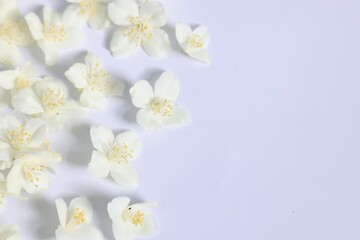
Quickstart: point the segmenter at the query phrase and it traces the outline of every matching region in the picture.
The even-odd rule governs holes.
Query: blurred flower
[[[3,240],[18,240],[20,239],[18,235],[19,227],[15,225],[6,225],[8,226],[4,226],[0,227],[0,239]]]

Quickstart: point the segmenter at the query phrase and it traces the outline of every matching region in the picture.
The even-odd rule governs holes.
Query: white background
[[[51,189],[38,197],[27,201],[7,199],[6,209],[0,218],[0,224],[14,223],[20,225],[23,240],[52,239],[58,223],[54,202],[58,196],[68,200],[83,194],[91,200],[95,208],[94,222],[100,227],[107,239],[113,239],[110,220],[107,215],[106,204],[114,197],[128,195],[135,201],[159,201],[159,207],[154,210],[159,220],[160,230],[153,239],[166,240],[206,239],[307,240],[357,240],[360,236],[360,52],[360,2],[356,0],[229,0],[163,0],[169,16],[168,30],[176,50],[163,60],[153,60],[140,50],[132,56],[116,59],[112,58],[107,47],[113,28],[103,31],[85,30],[87,38],[79,49],[66,52],[56,67],[44,67],[41,52],[35,47],[24,51],[25,59],[32,59],[40,75],[49,74],[65,81],[63,72],[76,61],[81,61],[86,51],[90,50],[102,57],[109,72],[127,83],[125,97],[111,100],[102,110],[90,112],[81,125],[52,137],[54,148],[62,154],[64,160],[58,167]],[[138,131],[144,146],[142,155],[133,162],[140,178],[140,187],[134,191],[124,189],[110,180],[92,178],[86,169],[92,150],[88,127],[93,124],[105,124],[117,133],[127,129]],[[193,120],[189,126],[152,133],[145,132],[134,121],[135,111],[130,102],[128,89],[136,80],[145,79],[154,82],[163,70],[171,70],[180,78],[181,94],[178,101],[189,109]],[[214,64],[207,66],[182,55],[174,41],[174,24],[178,21],[199,25],[207,25],[213,37],[210,49]],[[67,5],[61,0],[20,0],[22,13],[35,10],[39,14],[41,5],[45,3],[60,11]]]

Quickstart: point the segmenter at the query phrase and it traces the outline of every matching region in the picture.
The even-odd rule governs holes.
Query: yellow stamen
[[[15,85],[15,89],[18,90],[26,88],[30,86],[30,81],[24,78],[18,78],[16,81]]]
[[[171,116],[173,111],[173,107],[171,101],[167,99],[156,99],[152,101],[150,105],[150,109],[151,109],[154,115],[160,115],[169,117]]]
[[[82,0],[80,3],[80,11],[81,15],[82,15],[87,18],[95,16],[97,9],[97,0]]]
[[[20,21],[14,21],[14,20],[10,18],[6,18],[0,25],[0,38],[1,38],[7,42],[9,44],[16,44],[20,41],[21,41],[22,34],[24,33],[24,24],[19,22]]]
[[[187,43],[190,47],[195,48],[202,48],[204,45],[203,41],[199,35],[194,34],[188,38]]]
[[[108,155],[108,159],[119,164],[121,163],[126,164],[132,159],[134,158],[133,151],[134,153],[134,150],[129,148],[126,143],[121,143],[123,144],[118,144],[114,145]]]
[[[136,47],[140,46],[145,44],[145,42],[153,37],[150,27],[150,26],[145,18],[132,16],[131,18],[130,16],[130,21],[133,25],[123,30],[124,35],[128,37]]]
[[[88,72],[88,84],[90,88],[94,91],[106,92],[107,91],[110,89],[110,85],[109,81],[106,80],[109,75],[102,66],[101,67],[98,63],[91,67],[89,74]]]
[[[65,39],[67,35],[67,33],[64,28],[64,27],[53,24],[48,23],[50,22],[45,21],[44,24],[44,33],[45,39],[46,39],[53,42],[63,42]]]
[[[144,220],[144,213],[142,211],[138,210],[132,215],[131,219],[133,224],[133,225],[137,227],[137,226],[141,226],[143,224]]]
[[[31,136],[31,135],[29,132],[25,131],[23,126],[18,126],[17,128],[12,130],[7,133],[7,137],[9,141],[12,148],[17,149],[21,148],[24,144],[30,140]]]
[[[23,167],[24,174],[25,178],[28,182],[31,182],[37,189],[39,186],[40,178],[43,173],[45,170],[45,166],[43,165],[25,164]]]
[[[61,90],[54,90],[49,88],[42,94],[41,99],[42,103],[44,108],[46,112],[52,112],[65,105],[65,97]]]
[[[85,212],[80,210],[81,209],[77,208],[74,211],[73,215],[73,219],[74,219],[76,224],[79,225],[85,222],[86,220]]]

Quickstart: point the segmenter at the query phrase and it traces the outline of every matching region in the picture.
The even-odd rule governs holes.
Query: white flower
[[[8,225],[6,226],[0,227],[0,239],[3,240],[18,240],[20,239],[18,234],[19,228],[18,226],[14,225]]]
[[[19,19],[19,15],[18,4],[16,0],[0,0],[0,57],[0,62],[5,63],[3,64],[14,66],[18,64],[20,60],[20,52],[18,48],[20,46],[27,46],[34,42],[29,31],[26,25],[22,19]]]
[[[35,117],[39,117],[44,119],[48,126],[50,131],[54,132],[61,129],[63,125],[71,122],[81,116],[82,110],[78,104],[78,103],[72,100],[68,96],[68,91],[65,85],[61,81],[53,79],[49,77],[45,77],[44,79],[36,83],[32,89],[29,88],[18,91],[12,98],[12,105],[14,109],[22,113],[32,115]]]
[[[0,169],[5,169],[11,167],[13,163],[13,161],[22,156],[26,153],[38,150],[42,150],[46,149],[46,144],[44,143],[46,131],[46,125],[39,119],[31,119],[23,124],[18,121],[14,116],[10,115],[4,115],[0,117]]]
[[[131,131],[121,133],[115,137],[111,130],[103,126],[92,126],[90,132],[93,145],[96,150],[93,153],[88,169],[93,176],[105,178],[110,174],[117,183],[130,187],[136,187],[138,184],[138,178],[134,168],[128,163],[138,156],[141,150],[141,144],[136,133]]]
[[[7,193],[7,187],[6,180],[3,174],[1,172],[0,175],[0,214],[3,210],[3,209],[5,202],[5,197]]]
[[[100,59],[92,53],[88,53],[85,58],[85,64],[79,63],[75,63],[65,74],[69,81],[73,83],[75,87],[81,90],[80,103],[84,106],[90,108],[99,108],[104,105],[106,98],[110,96],[122,96],[124,89],[124,83],[121,81],[114,78],[106,72],[104,68]]]
[[[149,211],[156,206],[156,203],[140,203],[134,204],[129,206],[130,200],[128,197],[119,197],[112,200],[108,205],[108,211],[109,215],[113,222],[113,232],[116,240],[131,240],[137,237],[147,237],[153,235],[157,230],[157,223],[155,217]]]
[[[140,4],[139,4],[134,0],[117,0],[117,1],[108,5],[109,18],[116,24],[121,27],[117,30],[116,30],[111,41],[111,51],[114,56],[119,56],[127,54],[133,51],[141,45],[145,51],[149,56],[156,57],[164,57],[171,48],[168,34],[161,28],[167,23],[167,17],[163,5],[157,1],[146,1]]]
[[[9,91],[0,87],[0,110],[2,110],[9,106],[10,98],[11,98],[10,93]]]
[[[145,80],[141,80],[134,84],[134,86],[130,89],[130,93],[133,105],[140,108],[136,116],[138,124],[149,130],[155,130],[159,128],[163,125],[170,125],[184,123],[188,121],[188,113],[184,108],[176,104],[175,101],[179,94],[179,84],[174,74],[170,72],[164,72],[156,82],[153,90],[152,86]]]
[[[199,60],[208,64],[210,64],[211,60],[207,48],[210,42],[210,35],[206,27],[202,26],[198,27],[193,32],[190,26],[179,22],[176,26],[176,37],[178,42],[186,54],[187,54],[193,58]]]
[[[72,48],[77,46],[82,38],[82,33],[80,28],[75,24],[79,24],[70,16],[62,16],[48,7],[43,7],[43,23],[36,14],[32,12],[27,14],[25,17],[25,19],[29,27],[31,33],[33,37],[37,42],[38,46],[41,48],[45,55],[45,61],[47,65],[52,65],[56,63],[58,59],[58,48]]]
[[[68,2],[73,4],[67,7],[64,14],[69,14],[69,13],[77,15],[79,21],[84,22],[88,21],[89,26],[94,29],[100,29],[108,27],[110,22],[108,19],[107,8],[105,4],[110,0],[65,0]]]
[[[52,171],[56,164],[61,161],[61,156],[57,153],[46,151],[39,152],[29,153],[15,160],[11,169],[7,177],[7,190],[9,194],[19,195],[23,188],[27,193],[31,194],[35,194],[41,191],[49,188],[50,182],[47,172]]]
[[[38,77],[37,78],[34,68],[30,62],[29,62],[24,65],[24,66],[11,70],[0,71],[0,87],[1,87],[8,90],[12,90],[12,94],[20,90],[25,88],[29,88],[36,82],[42,79]]]
[[[60,224],[58,228],[55,233],[56,235],[56,240],[102,240],[103,236],[100,230],[90,224],[93,214],[93,209],[91,204],[87,198],[83,197],[80,197],[73,199],[68,208],[64,200],[60,198],[56,200],[56,206]]]

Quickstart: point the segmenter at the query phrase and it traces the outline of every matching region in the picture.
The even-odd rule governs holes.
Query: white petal
[[[43,111],[42,105],[40,100],[33,90],[31,89],[24,89],[19,91],[13,96],[12,101],[12,105],[14,109],[20,112],[27,114],[35,114],[42,113]]]
[[[93,226],[86,224],[82,224],[74,230],[66,230],[60,227],[56,230],[55,234],[56,236],[56,240],[103,240],[103,236],[100,230],[96,228]]]
[[[118,240],[133,240],[135,237],[132,227],[127,223],[123,221],[117,221],[119,222],[114,222],[112,226],[115,239]]]
[[[0,110],[2,110],[8,106],[9,106],[11,95],[9,91],[4,89],[0,88]]]
[[[22,164],[15,164],[14,162],[14,164],[7,176],[7,191],[11,194],[13,194],[18,195],[20,192],[21,191],[23,178],[22,177]]]
[[[61,160],[61,155],[58,153],[57,153],[50,151],[44,150],[46,151],[42,151],[33,153],[30,154],[32,158],[38,165],[42,165],[49,168],[54,168]]]
[[[183,124],[189,122],[189,115],[187,111],[184,107],[177,105],[175,105],[171,116],[163,119],[163,123],[169,125]]]
[[[79,207],[80,211],[84,211],[85,216],[86,220],[85,223],[90,222],[92,218],[93,214],[93,208],[90,201],[87,198],[83,197],[79,197],[72,200],[69,205],[69,213],[72,214],[77,207],[78,209]],[[71,217],[73,216],[68,216],[68,222]]]
[[[126,197],[119,197],[114,199],[108,204],[107,208],[108,212],[108,213],[112,221],[116,222],[122,219],[122,217],[121,217],[124,211],[128,206],[130,202],[130,198]]]
[[[79,46],[84,37],[82,30],[80,28],[72,27],[67,27],[66,30],[67,33],[65,38],[64,41],[58,43],[57,46],[60,48],[67,49],[74,48]]]
[[[88,70],[86,65],[81,63],[76,63],[70,67],[65,73],[66,78],[67,77],[69,81],[73,83],[76,88],[81,89],[85,88],[85,87],[87,84],[87,78]]]
[[[178,81],[175,75],[171,72],[166,72],[162,73],[158,80],[156,82],[154,88],[155,98],[159,98],[166,99],[174,101],[178,97],[180,89],[180,86]]]
[[[167,33],[164,30],[160,29],[156,29],[153,31],[153,35],[151,39],[147,40],[143,46],[144,51],[150,56],[155,58],[159,58],[163,57],[168,53],[171,48],[169,37]]]
[[[138,124],[147,130],[152,131],[159,129],[162,125],[162,117],[158,116],[155,116],[150,109],[140,109],[137,114],[136,119]]]
[[[92,126],[90,132],[92,142],[95,149],[106,155],[114,141],[114,136],[110,129],[107,128],[107,127],[99,125],[100,126]]]
[[[45,173],[38,176],[38,180],[39,179],[36,183],[29,181],[23,181],[23,189],[28,193],[33,195],[38,193],[49,188],[50,184],[50,180]]]
[[[167,15],[163,6],[160,2],[156,1],[148,1],[141,5],[140,11],[140,15],[143,17],[147,19],[148,23],[152,25],[157,27],[161,27],[165,25],[167,21]]]
[[[125,26],[131,25],[129,21],[131,16],[135,17],[140,15],[139,14],[139,7],[135,0],[119,0],[117,1],[109,4],[108,7],[108,12],[110,20],[114,22],[116,25]]]
[[[59,220],[61,226],[64,227],[65,227],[67,221],[67,217],[68,211],[67,206],[64,200],[60,198],[59,198],[55,200],[56,207]]]
[[[8,168],[12,166],[13,160],[13,152],[11,147],[8,143],[1,141],[0,142],[0,170],[3,170]]]
[[[98,109],[105,105],[106,99],[104,93],[105,92],[95,91],[85,89],[80,96],[80,103],[85,107],[92,109]]]
[[[8,225],[6,226],[1,226],[0,229],[0,239],[5,240],[19,240],[18,235],[19,227],[15,225]]]
[[[134,45],[128,37],[124,35],[122,28],[120,28],[115,31],[111,40],[110,47],[112,54],[115,57],[127,55],[133,52],[137,49],[137,46]]]
[[[21,125],[21,124],[17,119],[15,116],[8,114],[4,114],[6,115],[1,115],[0,120],[0,130],[9,130],[14,129]]]
[[[143,223],[142,225],[137,227],[133,227],[134,233],[137,237],[147,237],[152,235],[156,232],[158,228],[157,226],[157,222],[154,216],[150,214],[145,214]]]
[[[55,45],[52,43],[48,41],[43,40],[39,40],[38,43],[38,45],[43,52],[44,54],[45,59],[45,63],[50,66],[55,64],[58,60],[59,56],[58,55],[58,51]]]
[[[148,81],[144,80],[139,80],[141,81],[136,82],[132,88],[130,90],[131,99],[134,106],[135,106],[139,108],[143,108],[149,105],[154,98],[154,94],[152,86],[150,85]]]
[[[196,28],[193,32],[193,33],[197,35],[202,39],[204,46],[204,48],[207,48],[210,42],[210,35],[207,28],[204,26],[200,26]]]
[[[80,27],[78,28],[85,26],[86,22],[86,18],[83,17],[80,12],[80,8],[79,4],[70,4],[65,10],[63,13],[62,18],[64,26],[69,27],[67,26]]]
[[[35,86],[35,90],[37,94],[38,95],[40,96],[49,89],[56,91],[60,91],[59,90],[63,93],[66,98],[68,94],[68,90],[65,84],[60,80],[55,79],[51,77],[45,76],[42,81],[38,82]]]
[[[32,12],[25,15],[25,19],[28,26],[31,34],[32,36],[35,40],[39,40],[44,38],[43,27],[42,23],[40,19],[35,13]]]
[[[113,179],[119,184],[127,187],[134,188],[138,186],[138,179],[137,174],[134,169],[130,164],[112,164],[111,168],[110,173]]]
[[[110,23],[108,19],[108,17],[107,6],[101,4],[97,4],[97,7],[95,15],[89,18],[89,26],[94,29],[102,29],[108,27]]]
[[[91,52],[88,52],[85,57],[85,62],[87,67],[90,68],[91,68],[97,65],[102,66],[102,61],[98,56]]]
[[[104,154],[101,153],[97,151],[93,151],[92,155],[91,160],[88,166],[88,170],[90,174],[96,177],[104,178],[108,176],[110,171],[110,163]]]
[[[4,71],[1,71],[0,74],[0,87],[5,88],[3,89],[8,89],[8,90],[13,88],[15,84],[15,82],[17,75],[17,71],[15,70],[8,70]]]
[[[142,146],[137,134],[133,131],[125,131],[127,132],[120,133],[115,139],[114,144],[120,144],[120,145],[124,143],[131,149],[133,150],[133,157],[136,158],[139,154],[141,151]]]
[[[203,62],[209,64],[211,63],[211,59],[207,50],[208,49],[202,48],[188,48],[186,51],[187,54],[193,58]]]
[[[190,26],[186,24],[181,23],[177,23],[179,24],[176,24],[176,37],[179,44],[183,47],[184,45],[184,43],[186,43],[188,39],[192,34],[192,31]]]
[[[29,141],[26,145],[27,148],[34,148],[32,149],[40,148],[44,145],[44,141],[47,130],[46,126],[43,121],[44,120],[38,119],[31,119],[25,124],[24,129],[24,130],[31,134],[31,137]]]
[[[6,65],[14,67],[19,64],[20,60],[20,52],[17,46],[13,44],[10,44],[0,38],[0,50],[1,48],[0,55],[0,62]]]
[[[62,20],[59,13],[54,11],[50,7],[46,6],[44,7],[43,8],[43,18],[44,22],[47,22],[51,24],[58,25],[62,25]]]

